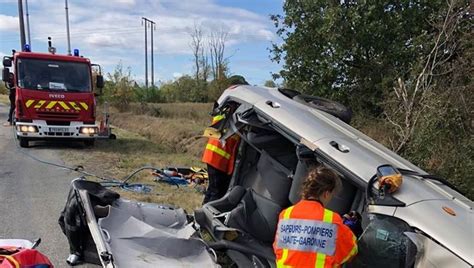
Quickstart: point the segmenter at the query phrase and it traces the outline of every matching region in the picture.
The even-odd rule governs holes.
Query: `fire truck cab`
[[[94,92],[92,73],[92,65],[89,59],[81,57],[78,50],[74,50],[74,55],[58,55],[54,53],[40,53],[27,51],[14,52],[12,57],[3,57],[3,67],[2,79],[16,93],[14,117],[17,137],[21,147],[29,147],[29,142],[34,140],[65,139],[82,141],[88,146],[92,146],[98,135],[99,129],[95,118],[96,106],[95,96],[100,95],[104,82],[100,71],[95,80],[97,92]]]

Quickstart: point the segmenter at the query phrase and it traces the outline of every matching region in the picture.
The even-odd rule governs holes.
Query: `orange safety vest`
[[[238,146],[240,139],[239,135],[233,135],[226,140],[223,146],[219,140],[220,139],[213,138],[209,138],[208,142],[203,153],[202,162],[210,165],[215,168],[228,174],[232,174],[234,167],[235,158],[236,150]],[[213,118],[212,125],[213,125],[225,118],[223,115],[218,115]]]
[[[277,267],[314,267],[318,268],[333,267],[338,267],[349,260],[357,254],[357,241],[355,236],[349,228],[343,224],[340,216],[330,210],[326,209],[317,201],[302,200],[295,205],[284,210],[280,213],[278,227],[275,239],[273,246],[276,257],[276,261]]]

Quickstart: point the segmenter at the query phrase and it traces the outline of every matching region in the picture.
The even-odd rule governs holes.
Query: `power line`
[[[104,34],[130,34],[137,33],[136,28],[127,28],[117,31],[101,31],[75,32],[71,32],[76,36],[92,36],[92,35],[101,33]],[[56,38],[54,39],[59,39],[67,37],[67,35],[63,33],[53,33],[49,34],[37,34],[30,39],[39,40],[46,37],[44,36],[51,36]],[[15,41],[15,42],[19,40],[19,36],[13,37],[13,35],[11,39],[2,39],[0,42],[1,43],[11,42]],[[136,29],[134,30],[131,29]]]
[[[113,33],[117,32],[126,31],[137,30],[141,28],[142,27],[128,27],[124,28],[100,28],[90,29],[82,31],[81,30],[77,31],[72,31],[73,35],[80,34],[103,33],[109,33],[107,32]],[[37,36],[58,35],[67,35],[62,31],[60,32],[52,32],[35,34],[33,38],[37,37]],[[12,38],[16,38],[19,36],[16,34],[4,34],[3,37]]]

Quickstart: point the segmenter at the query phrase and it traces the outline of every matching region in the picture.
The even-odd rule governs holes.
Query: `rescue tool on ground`
[[[82,141],[88,146],[92,146],[99,133],[105,133],[108,138],[112,135],[107,121],[99,126],[96,122],[96,102],[95,97],[101,94],[104,82],[99,65],[91,64],[90,60],[81,56],[76,48],[73,55],[58,55],[49,38],[49,53],[31,52],[29,45],[25,45],[22,52],[13,51],[13,56],[3,56],[3,65],[2,80],[16,91],[14,119],[16,127],[16,135],[21,147],[29,147],[29,142],[36,140],[63,139]],[[94,83],[92,67],[97,67]]]

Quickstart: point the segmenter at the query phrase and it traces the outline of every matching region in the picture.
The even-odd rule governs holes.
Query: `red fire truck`
[[[98,135],[99,129],[96,123],[96,105],[95,96],[99,95],[104,83],[102,75],[97,75],[95,80],[97,92],[93,91],[92,66],[89,59],[81,57],[78,50],[74,50],[74,55],[55,55],[55,48],[50,46],[49,53],[38,53],[29,51],[28,47],[21,52],[14,52],[12,57],[3,57],[3,65],[2,80],[16,91],[16,108],[14,113],[17,137],[21,147],[29,147],[29,142],[35,140],[62,139],[82,141],[88,146],[92,146]]]

